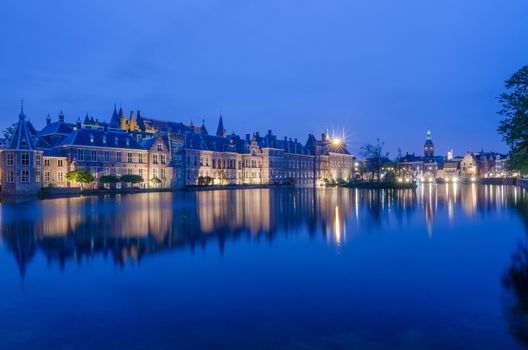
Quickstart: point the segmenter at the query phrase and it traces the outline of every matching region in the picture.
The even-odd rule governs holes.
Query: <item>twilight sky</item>
[[[281,137],[285,135],[305,141],[309,132],[319,135],[324,129],[344,131],[351,150],[355,154],[362,144],[382,138],[394,157],[399,146],[403,151],[421,152],[426,130],[431,129],[438,155],[453,147],[457,155],[469,150],[507,150],[495,132],[499,119],[497,97],[503,89],[504,81],[521,66],[528,64],[528,2],[524,0],[439,0],[435,1],[413,0],[314,1],[276,0],[257,1],[169,0],[144,1],[130,0],[65,0],[43,1],[2,0],[0,7],[0,125],[2,129],[16,120],[21,97],[25,100],[25,111],[37,128],[43,127],[48,112],[55,120],[60,109],[71,122],[87,114],[108,121],[115,102],[127,111],[141,109],[143,116],[198,123],[204,118],[210,131],[215,131],[220,108],[229,132],[244,133],[271,129]]]

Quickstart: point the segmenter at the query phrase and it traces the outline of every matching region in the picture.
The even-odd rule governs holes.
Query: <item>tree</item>
[[[100,180],[101,182],[106,184],[117,183],[119,182],[119,178],[115,176],[111,175],[103,175],[105,176],[101,176]]]
[[[3,131],[3,135],[6,141],[7,141],[12,137],[16,130],[17,124],[18,123],[13,123]]]
[[[377,172],[377,181],[379,182],[381,178],[381,168],[385,160],[387,160],[389,153],[387,152],[385,153],[383,152],[384,142],[378,139],[375,145],[370,144],[366,144],[360,148],[360,154],[366,158],[368,166],[372,172]]]
[[[144,181],[141,175],[124,175],[119,178],[120,183],[121,182],[126,183],[130,183],[134,184],[136,183],[140,183]]]
[[[161,179],[157,178],[158,177],[154,177],[149,180],[149,182],[151,182],[153,184],[160,184],[162,183]]]
[[[499,101],[502,105],[502,109],[497,113],[505,118],[499,124],[498,131],[502,136],[504,141],[510,148],[510,156],[507,164],[510,169],[520,170],[524,174],[528,173],[528,65],[523,67],[513,74],[511,78],[505,82],[506,91],[499,96]]]
[[[94,178],[90,172],[84,169],[77,169],[75,170],[67,173],[66,175],[66,179],[70,182],[78,183],[81,184],[81,189],[83,188],[83,184],[85,184],[90,183],[94,181]]]

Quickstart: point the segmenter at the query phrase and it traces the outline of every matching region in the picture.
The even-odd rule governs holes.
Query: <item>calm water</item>
[[[314,190],[251,190],[148,194],[61,199],[0,204],[0,349],[14,349],[282,349],[525,349],[528,342],[528,194],[516,187],[439,185],[401,192],[380,192],[342,189]]]

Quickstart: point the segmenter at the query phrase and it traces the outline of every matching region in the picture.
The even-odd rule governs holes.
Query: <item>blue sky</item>
[[[468,150],[507,150],[495,130],[499,119],[497,97],[503,89],[504,81],[521,66],[528,64],[528,2],[523,0],[487,1],[425,1],[421,0],[331,1],[186,1],[91,0],[21,1],[3,0],[0,6],[0,127],[4,128],[17,118],[21,97],[25,100],[26,113],[37,127],[42,127],[48,112],[54,119],[62,109],[68,121],[87,114],[108,121],[115,102],[127,111],[140,109],[144,115],[163,119],[199,123],[205,118],[209,130],[215,130],[220,108],[229,132],[244,133],[271,129],[281,137],[285,135],[305,141],[308,132],[318,135],[326,129],[344,131],[351,150],[356,153],[362,144],[382,138],[393,156],[399,146],[403,151],[421,152],[426,130],[431,129],[438,153],[443,154],[452,147],[459,155]]]

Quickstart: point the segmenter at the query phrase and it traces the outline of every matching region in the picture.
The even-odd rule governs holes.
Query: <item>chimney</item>
[[[62,110],[59,115],[59,122],[64,122],[64,116]]]
[[[46,125],[52,124],[51,123],[51,118],[49,114],[48,115],[46,119]]]

